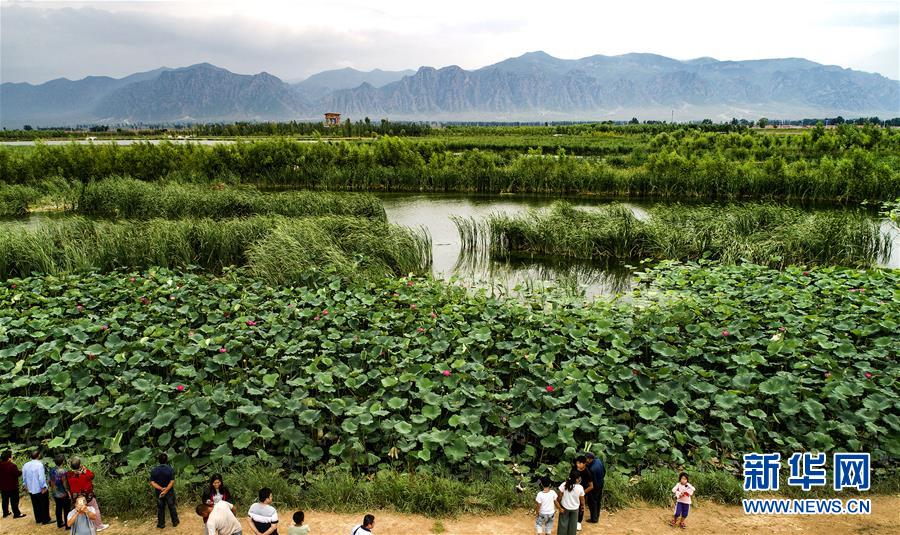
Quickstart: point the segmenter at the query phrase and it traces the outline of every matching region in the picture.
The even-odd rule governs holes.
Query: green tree
[[[758,126],[761,128],[766,128],[769,122],[768,118],[763,117],[758,120]]]

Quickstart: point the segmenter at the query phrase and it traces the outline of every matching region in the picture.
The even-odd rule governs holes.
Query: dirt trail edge
[[[687,533],[710,535],[764,534],[896,534],[900,528],[900,496],[872,496],[872,515],[811,515],[807,516],[745,515],[740,507],[701,503],[690,511],[686,531],[667,526],[671,512],[669,508],[642,506],[632,507],[609,514],[604,513],[599,524],[585,524],[581,535]],[[483,516],[462,515],[456,518],[436,519],[387,511],[373,511],[376,517],[375,535],[517,535],[534,533],[533,514],[522,510],[505,515]],[[175,535],[199,535],[203,533],[200,520],[190,507],[180,507],[181,524],[176,528],[156,529],[155,520],[124,520],[105,518],[112,526],[103,535],[140,535],[156,533]],[[362,514],[337,514],[310,510],[305,512],[311,535],[346,535],[362,520]],[[16,520],[9,518],[0,520],[0,535],[47,535],[65,533],[54,525],[36,526],[29,503],[26,499],[20,504],[28,517]],[[286,534],[293,511],[281,508],[282,528],[279,533]],[[242,510],[239,517],[243,524],[248,521]],[[244,535],[252,533],[245,524]]]

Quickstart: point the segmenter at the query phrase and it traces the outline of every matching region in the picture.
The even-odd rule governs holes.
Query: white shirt
[[[583,487],[579,484],[576,483],[573,487],[571,491],[565,491],[565,483],[560,485],[559,489],[562,495],[560,501],[563,508],[570,511],[580,509],[580,500],[579,498],[585,495]]]
[[[44,465],[40,460],[34,459],[24,464],[22,471],[22,478],[25,486],[30,494],[37,494],[41,493],[42,489],[48,488]]]
[[[259,503],[258,502],[251,505],[248,512],[248,515],[253,521],[270,524],[278,522],[278,517],[276,509],[271,505]]]
[[[551,515],[555,513],[555,501],[557,496],[555,492],[551,490],[546,492],[542,491],[538,492],[535,499],[536,503],[540,504],[540,514],[545,515]]]
[[[214,505],[207,520],[206,526],[208,535],[231,535],[242,531],[242,526],[235,517],[232,511],[232,504],[223,500]]]

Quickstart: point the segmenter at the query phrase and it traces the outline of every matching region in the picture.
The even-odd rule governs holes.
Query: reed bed
[[[410,229],[368,219],[339,216],[288,218],[277,216],[258,216],[223,220],[199,219],[129,221],[117,222],[74,217],[51,221],[32,229],[17,223],[0,223],[0,277],[7,278],[35,273],[56,274],[86,271],[109,271],[121,268],[139,269],[154,266],[177,268],[197,267],[218,272],[229,266],[247,266],[264,280],[281,283],[305,280],[306,275],[326,272],[346,276],[370,277],[428,273],[431,263],[431,245],[429,236],[422,229]]]
[[[8,186],[0,184],[0,217],[20,216],[28,213],[29,205],[41,197],[41,192],[34,188],[29,186],[17,185]]]
[[[309,216],[336,215],[362,217],[386,222],[385,212],[379,200],[372,195],[355,193],[332,193],[316,191],[261,192],[253,188],[241,188],[229,187],[222,184],[210,185],[167,183],[160,185],[125,177],[114,177],[87,184],[73,201],[76,211],[85,215],[108,218],[146,219],[157,218],[177,219],[190,217],[219,219],[257,215]]]
[[[453,149],[440,139],[410,140],[386,136],[367,143],[330,142],[300,143],[286,138],[210,146],[138,143],[128,146],[102,144],[90,145],[37,146],[31,151],[13,151],[0,147],[0,182],[30,185],[52,175],[85,184],[111,176],[127,176],[146,181],[173,180],[202,183],[218,182],[280,185],[300,188],[357,191],[418,191],[448,192],[581,193],[634,197],[731,199],[786,199],[836,202],[885,201],[900,196],[900,158],[896,157],[900,134],[888,130],[846,128],[839,132],[806,133],[796,137],[741,134],[703,133],[677,130],[656,135],[635,134],[612,142],[603,137],[589,143],[605,145],[596,156],[574,156],[561,147],[552,153],[543,153],[541,140],[527,141],[515,150]]]
[[[750,262],[775,267],[798,264],[868,267],[889,254],[891,245],[888,237],[881,232],[877,221],[861,213],[848,211],[810,212],[795,208],[769,204],[733,205],[720,207],[658,206],[651,208],[649,221],[639,221],[627,207],[617,204],[606,205],[594,211],[579,210],[564,202],[557,202],[548,210],[516,215],[494,214],[488,218],[491,255],[548,256],[595,260],[624,261],[641,259],[662,260],[683,260],[712,259],[730,263]]]

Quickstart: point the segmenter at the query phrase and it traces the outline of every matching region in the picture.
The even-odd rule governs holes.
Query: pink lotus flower
[[[183,392],[185,389],[184,385],[179,385],[176,388],[178,392]]]
[[[786,330],[786,328],[782,326],[777,329],[781,332],[785,332]]]
[[[105,331],[109,330],[109,326],[107,325],[103,325],[102,327],[101,325],[101,330]]]
[[[194,335],[194,331],[192,330],[191,329],[188,333],[189,336],[193,336]]]
[[[448,369],[449,370],[445,370],[441,373],[446,377],[449,377],[451,375],[451,371]]]
[[[143,295],[140,299],[140,302],[145,305],[149,304],[149,302],[150,302],[148,298],[144,296]]]
[[[252,320],[248,320],[246,323],[247,326],[255,326],[256,324],[256,322]]]
[[[415,304],[410,304],[410,309],[416,309],[417,307],[417,305]]]
[[[135,282],[136,278],[135,280],[135,277],[131,277],[129,280],[129,282],[133,282],[131,283]]]
[[[832,374],[830,373],[832,372],[824,372],[823,376],[826,378],[830,378]]]
[[[811,274],[807,271],[804,271],[803,274],[803,276],[808,276]]]
[[[869,372],[865,372],[865,374],[864,374],[867,379],[871,379],[873,376],[873,374]]]
[[[324,309],[322,312],[323,317],[324,316],[327,316],[329,313],[328,309]]]
[[[417,330],[419,333],[424,333],[425,331],[425,329],[421,327],[417,328]]]
[[[12,284],[11,287],[12,289],[16,289],[17,287],[17,285],[16,284]]]
[[[76,307],[76,308],[78,311],[82,311],[83,309],[83,305],[79,304]]]
[[[174,301],[176,299],[174,295],[170,295],[169,298],[170,301]]]
[[[406,285],[410,287],[414,285],[414,282],[412,281],[408,281]]]
[[[399,297],[399,294],[395,292],[395,293],[392,294],[394,298],[395,297]]]
[[[319,321],[320,320],[320,316],[316,315],[314,318],[315,321]]]
[[[546,385],[546,391],[550,393],[552,393],[555,389],[552,385],[548,385],[547,387]]]
[[[725,337],[726,337],[730,336],[730,332],[727,330],[723,330],[722,332],[722,336]]]
[[[639,375],[639,371],[636,369],[632,369],[632,374],[633,376],[637,376]]]
[[[431,314],[430,314],[432,318],[433,319],[437,317],[437,314],[435,312],[431,312]]]
[[[224,347],[222,347],[218,349],[219,353],[226,353],[227,351],[228,350]]]

